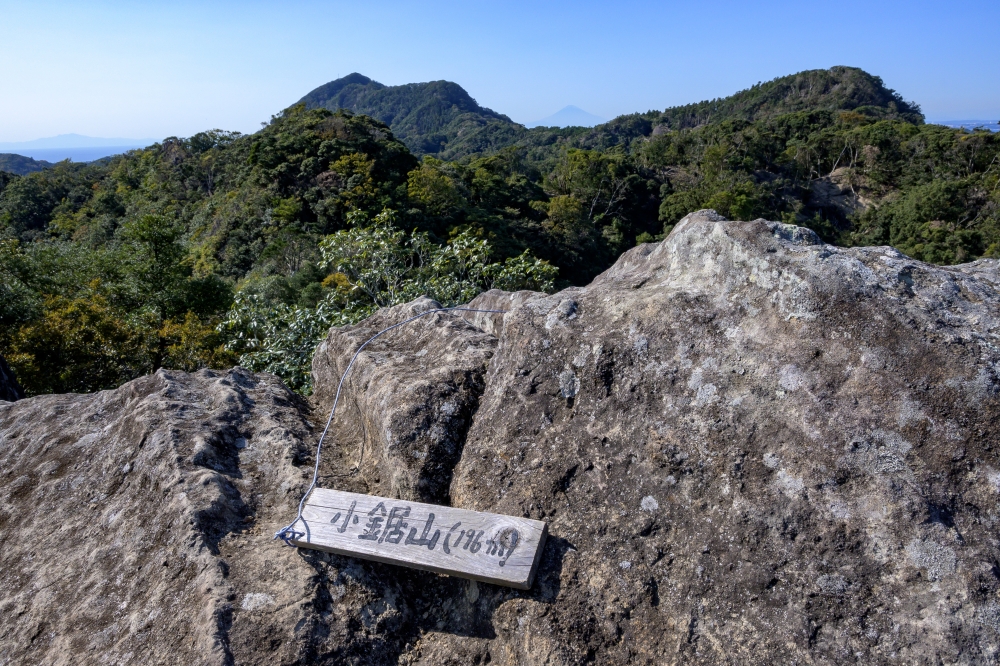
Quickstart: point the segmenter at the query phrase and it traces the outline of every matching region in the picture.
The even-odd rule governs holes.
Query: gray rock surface
[[[507,312],[520,307],[529,301],[547,297],[545,293],[530,291],[507,292],[494,289],[481,294],[468,304],[467,308],[485,311],[498,311]],[[504,315],[493,312],[461,312],[462,317],[478,328],[498,338],[503,327]]]
[[[433,313],[384,334],[360,354],[348,376],[330,439],[341,473],[358,469],[370,494],[428,502],[447,504],[452,472],[459,459],[466,434],[484,388],[483,377],[498,340],[451,313]],[[332,329],[313,358],[314,402],[323,415],[330,411],[339,381],[356,350],[377,332],[420,313],[443,307],[439,303],[423,297],[411,303],[383,310],[357,325]]]
[[[295,398],[275,379],[257,378],[237,369],[229,373],[200,372],[196,376],[162,371],[114,390],[87,395],[46,395],[0,405],[0,610],[0,664],[218,664],[230,661],[257,609],[268,605],[273,612],[269,630],[285,642],[275,656],[287,653],[295,643],[294,627],[303,614],[294,603],[307,596],[308,565],[293,553],[267,547],[268,530],[257,527],[294,512],[291,485],[302,481],[294,462],[302,459],[309,430]],[[257,642],[253,648],[267,650],[267,643]]]
[[[823,245],[810,231],[769,222],[726,222],[706,211],[683,220],[664,243],[635,247],[589,286],[534,300],[508,315],[452,488],[454,504],[545,519],[565,550],[559,567],[543,572],[533,598],[516,601],[519,631],[500,632],[490,648],[527,660],[574,664],[594,657],[598,663],[982,663],[995,659],[1000,639],[997,530],[1000,300],[996,260],[949,268],[927,266],[888,248],[841,249]],[[457,639],[441,635],[434,640],[448,646]]]
[[[0,355],[0,401],[5,401],[12,402],[23,398],[24,394],[13,373],[3,357]]]
[[[273,378],[245,373],[158,373],[115,390],[84,396],[40,396],[0,407],[0,664],[55,663],[579,664],[748,663],[980,664],[996,661],[1000,647],[1000,435],[1000,265],[993,259],[947,268],[924,265],[888,248],[837,248],[822,244],[810,231],[766,221],[730,222],[705,210],[685,218],[664,242],[636,247],[587,287],[546,294],[486,292],[469,306],[511,310],[503,315],[435,314],[381,337],[362,353],[347,383],[321,466],[322,485],[545,519],[551,531],[534,589],[523,592],[290,548],[269,539],[290,518],[311,472],[311,451],[340,376],[356,347],[375,331],[435,305],[425,298],[331,333],[314,360],[316,410],[312,415]]]
[[[441,612],[469,615],[462,582],[430,575],[414,576],[397,569],[288,548],[273,540],[273,532],[292,518],[311,471],[309,451],[317,436],[306,419],[307,407],[275,378],[238,369],[225,373],[203,371],[193,375],[162,371],[113,390],[87,395],[47,395],[0,405],[0,653],[2,666],[106,664],[392,664],[420,632],[442,628],[468,634],[479,626],[442,623]]]

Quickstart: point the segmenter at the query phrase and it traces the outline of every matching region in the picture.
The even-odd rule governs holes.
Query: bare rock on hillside
[[[889,248],[838,248],[822,244],[811,231],[766,221],[732,222],[703,210],[684,219],[664,242],[636,247],[587,287],[546,294],[487,292],[469,306],[510,311],[503,315],[433,314],[383,336],[362,353],[348,380],[320,469],[323,486],[437,502],[547,520],[550,533],[533,590],[520,591],[281,546],[270,535],[290,520],[309,479],[316,436],[301,403],[273,378],[243,372],[159,373],[98,394],[37,397],[0,405],[0,609],[0,663],[408,664],[989,663],[1000,657],[1000,435],[1000,266],[994,259],[945,268],[914,261]],[[322,427],[342,371],[361,342],[385,327],[437,306],[425,298],[331,333],[314,360],[316,422]]]
[[[810,204],[817,207],[826,208],[833,208],[846,218],[851,215],[863,212],[873,204],[872,200],[859,193],[851,183],[853,170],[845,167],[840,167],[827,176],[814,179],[810,186]]]
[[[12,402],[23,398],[24,394],[13,373],[3,357],[0,355],[0,401],[5,401]]]

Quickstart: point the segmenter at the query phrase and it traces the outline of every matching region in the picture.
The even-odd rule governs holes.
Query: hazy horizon
[[[161,139],[149,138],[125,138],[97,137],[82,135],[75,133],[67,133],[49,137],[42,137],[20,142],[0,142],[0,151],[8,149],[20,149],[82,148],[107,146],[111,147],[130,146],[134,145],[141,147],[154,143]]]
[[[72,133],[51,137],[42,137],[32,140],[20,142],[0,142],[0,154],[16,154],[41,161],[56,162],[68,159],[75,162],[88,162],[157,143],[168,137],[137,139],[92,137]],[[568,105],[554,114],[533,122],[525,123],[525,127],[554,126],[577,126],[590,127],[613,119],[601,119],[574,105]],[[973,118],[967,119],[933,119],[927,118],[926,123],[971,129],[978,127],[985,127],[995,132],[1000,131],[1000,121]],[[571,118],[578,120],[588,116],[598,122],[573,124],[569,123],[553,122]],[[73,139],[61,144],[59,139]]]
[[[15,142],[70,133],[101,137],[181,137],[212,128],[249,132],[317,86],[356,70],[387,85],[446,79],[460,84],[481,104],[527,124],[571,103],[604,118],[731,95],[756,83],[803,70],[845,65],[866,69],[935,118],[1000,118],[1000,72],[992,46],[994,27],[1000,23],[1000,5],[983,1],[958,3],[945,12],[932,3],[862,3],[849,0],[831,21],[829,8],[782,1],[751,5],[736,2],[508,3],[501,8],[473,3],[439,2],[416,6],[398,1],[362,6],[344,2],[224,2],[135,5],[115,1],[18,3],[0,0],[0,50],[5,62],[5,90],[0,102],[0,142]]]

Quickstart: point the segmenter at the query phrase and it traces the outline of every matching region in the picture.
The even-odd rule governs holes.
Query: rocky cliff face
[[[15,377],[12,371],[2,356],[0,356],[0,401],[5,401],[12,402],[20,399],[24,397],[23,391],[17,382]]]
[[[0,581],[7,592],[0,601],[0,663],[88,663],[572,664],[583,663],[982,663],[996,659],[1000,643],[999,438],[1000,394],[1000,266],[994,260],[943,269],[913,261],[888,248],[841,249],[824,245],[808,230],[767,222],[728,222],[706,211],[685,218],[663,243],[634,248],[589,286],[555,294],[487,292],[470,305],[511,310],[505,315],[434,314],[384,336],[362,353],[346,386],[321,467],[322,485],[545,519],[551,532],[533,590],[522,592],[280,546],[269,535],[289,519],[308,478],[316,431],[303,404],[271,378],[244,373],[159,373],[112,391],[83,396],[43,396],[0,406]],[[426,300],[382,312],[357,326],[333,331],[315,357],[317,420],[323,422],[340,374],[359,343],[383,326],[435,306]]]

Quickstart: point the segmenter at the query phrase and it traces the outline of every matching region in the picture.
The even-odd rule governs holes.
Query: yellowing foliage
[[[167,320],[159,324],[153,316],[141,313],[131,316],[110,306],[104,297],[96,294],[76,298],[46,297],[42,316],[19,328],[6,347],[4,356],[16,370],[19,381],[30,395],[46,393],[88,392],[115,387],[162,367],[191,371],[206,367],[225,368],[235,364],[236,356],[222,347],[223,341],[213,326],[203,323],[190,311],[182,320]]]
[[[225,349],[222,337],[215,327],[201,322],[193,312],[187,312],[183,320],[167,320],[158,332],[161,347],[165,348],[165,354],[162,360],[162,366],[191,372],[205,367],[220,368],[230,367],[237,364],[237,355]]]
[[[126,322],[120,314],[112,310],[101,296],[83,297],[70,299],[56,296],[46,298],[43,316],[18,329],[7,350],[7,361],[16,368],[19,380],[29,394],[77,392],[87,392],[116,386],[150,370],[147,334],[140,328]]]

